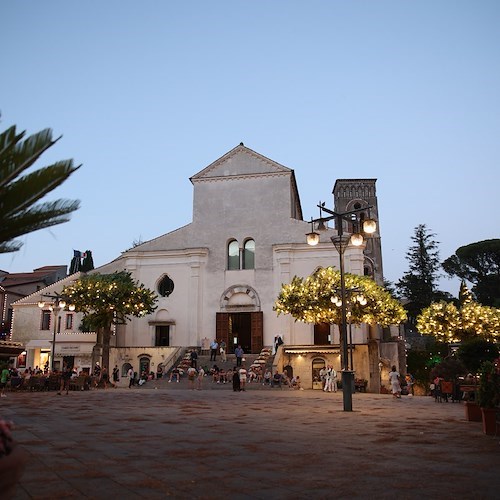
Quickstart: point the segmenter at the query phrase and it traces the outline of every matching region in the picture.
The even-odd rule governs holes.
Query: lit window
[[[65,328],[66,330],[70,330],[73,329],[73,314],[68,314],[66,315]]]
[[[255,240],[250,239],[245,242],[244,246],[243,257],[243,269],[254,269],[255,265]]]

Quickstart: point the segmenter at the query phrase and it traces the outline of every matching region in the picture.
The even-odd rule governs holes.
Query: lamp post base
[[[354,371],[348,370],[342,370],[342,381],[343,403],[343,411],[352,411],[352,395],[354,392]]]

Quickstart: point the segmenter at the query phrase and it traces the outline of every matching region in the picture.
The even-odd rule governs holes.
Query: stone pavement
[[[11,393],[0,401],[0,416],[16,423],[15,437],[30,454],[30,461],[17,489],[15,500],[68,498],[127,499],[319,499],[369,498],[378,499],[498,499],[500,495],[500,437],[483,436],[481,423],[465,421],[463,404],[455,403],[436,403],[430,397],[417,397],[394,400],[388,395],[356,393],[353,397],[353,412],[342,411],[342,393],[326,394],[320,391],[292,391],[250,386],[246,392],[234,393],[228,385],[215,389],[208,380],[202,391],[189,390],[184,379],[180,384],[147,384],[147,388],[94,390],[59,396],[52,392],[30,393]]]

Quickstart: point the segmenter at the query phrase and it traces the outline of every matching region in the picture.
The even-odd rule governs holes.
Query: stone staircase
[[[210,374],[210,369],[215,365],[226,370],[233,369],[236,365],[236,358],[234,354],[227,354],[227,362],[223,362],[219,353],[217,354],[215,362],[210,360],[210,355],[204,352],[198,353],[197,366],[203,368],[207,374],[204,379],[203,390],[211,389],[222,390],[227,390],[232,389],[232,383],[220,384],[214,383]],[[190,365],[190,356],[191,348],[187,348],[184,354],[175,365],[183,369],[185,374],[181,375],[179,383],[168,381],[171,370],[165,374],[162,379],[158,379],[150,380],[138,388],[141,390],[146,389],[186,389],[188,385],[187,377],[185,372]],[[264,348],[260,354],[244,354],[244,364],[247,370],[259,360],[263,370],[268,369],[272,371],[272,366],[274,358],[270,348]],[[254,382],[247,384],[247,389],[258,389],[269,388],[259,383]]]

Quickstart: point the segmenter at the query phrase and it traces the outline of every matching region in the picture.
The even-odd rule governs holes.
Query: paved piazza
[[[15,436],[31,457],[15,495],[15,500],[70,498],[121,499],[291,499],[379,498],[384,499],[498,499],[500,494],[500,437],[483,436],[481,423],[465,421],[463,405],[458,403],[436,403],[429,397],[402,398],[399,402],[386,395],[358,394],[353,395],[353,412],[342,412],[342,394],[249,387],[246,392],[235,393],[228,387],[215,387],[208,381],[202,391],[188,390],[184,381],[179,384],[163,384],[155,390],[153,381],[142,388],[124,388],[78,392],[60,396],[53,392],[31,393],[11,393],[0,401],[0,416],[16,422]]]

